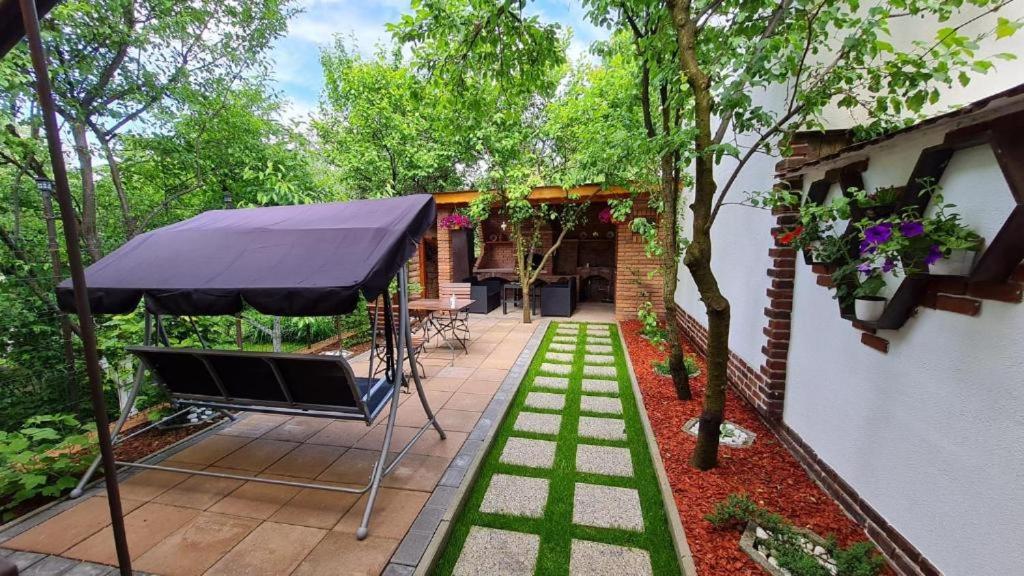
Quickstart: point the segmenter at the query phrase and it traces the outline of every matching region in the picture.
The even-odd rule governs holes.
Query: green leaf
[[[1024,23],[1017,21],[1012,21],[1004,17],[998,17],[995,31],[996,33],[996,40],[1013,36],[1016,32]]]

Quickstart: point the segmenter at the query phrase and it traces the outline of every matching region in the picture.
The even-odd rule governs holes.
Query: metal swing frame
[[[434,427],[443,441],[446,435],[429,405],[414,356],[408,306],[408,284],[407,271],[403,265],[398,271],[399,321],[398,334],[394,334],[390,294],[384,293],[386,368],[384,375],[374,385],[374,389],[386,385],[392,388],[378,410],[372,413],[337,409],[318,409],[324,407],[265,405],[250,401],[244,404],[235,402],[225,393],[223,402],[172,394],[172,399],[186,407],[162,419],[122,437],[120,433],[134,405],[148,368],[156,377],[156,373],[141,355],[131,390],[120,415],[112,430],[112,446],[134,437],[186,412],[194,406],[209,407],[219,411],[232,421],[238,418],[229,412],[230,409],[302,416],[324,417],[342,420],[365,421],[369,427],[390,402],[384,437],[379,456],[372,470],[368,483],[360,488],[349,488],[316,483],[287,481],[134,462],[116,461],[118,467],[166,471],[179,473],[356,494],[369,494],[361,523],[355,534],[359,540],[365,539],[369,532],[369,522],[382,479],[393,471],[414,445],[430,427]],[[409,385],[402,368],[408,353],[411,376],[421,403],[428,419],[392,459],[388,459],[399,407],[399,393],[403,385]],[[155,338],[169,347],[159,315],[151,316],[147,311],[145,323],[145,341],[147,348]],[[98,455],[71,493],[72,498],[80,497],[102,460]],[[275,373],[282,387],[286,389],[286,384],[275,368]],[[215,371],[206,363],[214,379],[219,382]],[[347,366],[347,362],[339,357],[337,361]]]

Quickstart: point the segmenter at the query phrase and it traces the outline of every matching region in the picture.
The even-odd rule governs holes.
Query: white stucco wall
[[[831,292],[819,286],[808,265],[797,264],[784,421],[878,512],[948,576],[1024,574],[1024,548],[1016,545],[1024,523],[1024,316],[1024,306],[984,300],[980,316],[972,317],[924,308],[900,330],[878,332],[891,343],[888,355],[860,344],[860,332],[839,317]],[[966,222],[990,240],[1013,207],[1009,192],[988,146],[957,151],[940,182],[946,201],[957,205]],[[864,179],[866,188],[904,184],[921,148],[941,140],[943,129],[900,137],[867,151],[870,165]]]

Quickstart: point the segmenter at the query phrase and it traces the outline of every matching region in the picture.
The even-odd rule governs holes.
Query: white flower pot
[[[855,314],[857,319],[866,322],[875,322],[880,318],[885,308],[887,301],[885,298],[857,298],[855,301]]]
[[[945,257],[940,259],[929,266],[929,273],[933,275],[954,276],[966,276],[970,274],[977,256],[977,251],[971,250],[953,250],[949,257]]]

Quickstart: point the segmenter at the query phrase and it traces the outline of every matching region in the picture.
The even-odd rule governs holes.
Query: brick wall
[[[645,243],[641,236],[632,232],[628,221],[616,225],[615,263],[616,267],[615,296],[615,317],[620,320],[635,319],[637,310],[642,302],[649,300],[653,303],[659,316],[665,318],[665,311],[663,297],[663,280],[660,274],[648,274],[661,266],[658,258],[648,258],[645,253]],[[634,205],[632,217],[644,217],[653,221],[657,220],[656,213],[646,206],[646,202],[636,201]]]
[[[449,230],[440,225],[440,221],[445,217],[451,214],[452,210],[447,207],[439,206],[437,210],[437,242],[438,252],[437,256],[438,282],[440,284],[453,282],[451,264],[452,260],[451,255],[451,239]]]

